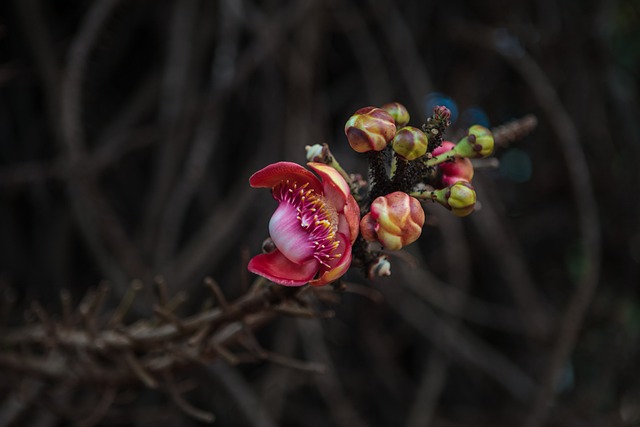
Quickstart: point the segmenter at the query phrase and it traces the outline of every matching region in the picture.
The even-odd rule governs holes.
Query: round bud
[[[490,130],[480,125],[474,125],[469,128],[468,133],[457,145],[455,149],[456,152],[459,156],[467,158],[481,158],[489,156],[493,152],[494,144],[494,139]]]
[[[421,233],[425,218],[424,212],[419,201],[405,193],[398,191],[375,199],[371,205],[370,212],[363,217],[360,224],[361,235],[366,241],[378,241],[386,250],[397,250],[417,240]]]
[[[382,151],[395,135],[396,127],[393,117],[388,113],[380,108],[372,107],[364,107],[355,112],[345,124],[345,133],[351,147],[356,151],[362,153],[373,151]]]
[[[441,172],[441,178],[442,186],[437,188],[447,187],[452,185],[459,181],[465,181],[469,182],[472,180],[474,173],[473,165],[469,159],[460,157],[456,157],[450,161],[440,163],[439,168]],[[433,155],[436,156],[450,151],[455,148],[455,143],[448,141],[444,141],[440,146],[433,150]]]
[[[373,280],[375,277],[390,276],[391,274],[391,265],[386,255],[382,255],[377,258],[376,262],[370,265],[368,271],[368,277]]]
[[[392,142],[392,147],[396,154],[407,160],[414,160],[426,154],[428,143],[427,135],[421,130],[414,127],[408,126],[402,128],[397,131]]]
[[[436,120],[441,121],[448,123],[450,121],[451,117],[451,113],[450,109],[445,106],[435,105],[433,111],[433,116]]]
[[[266,254],[269,254],[274,252],[277,248],[270,236],[263,241],[262,246],[262,252]]]
[[[397,127],[402,127],[408,124],[410,119],[410,116],[406,108],[403,104],[396,102],[391,102],[393,103],[388,103],[382,106],[381,108],[390,114],[393,118]]]
[[[476,201],[476,193],[473,187],[468,182],[460,181],[448,188],[445,194],[446,203],[453,214],[459,217],[463,217],[469,215],[474,209]]]
[[[327,163],[328,153],[328,148],[326,144],[316,144],[310,145],[305,146],[306,156],[307,161],[314,162]]]

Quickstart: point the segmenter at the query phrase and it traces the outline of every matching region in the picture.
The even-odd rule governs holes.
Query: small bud
[[[408,124],[410,120],[410,116],[406,108],[403,104],[396,102],[391,102],[393,103],[388,103],[382,106],[381,108],[391,115],[395,121],[396,127],[400,128]]]
[[[451,111],[445,106],[435,105],[433,111],[433,117],[437,120],[442,121],[449,122],[451,118]]]
[[[457,157],[447,162],[442,163],[438,166],[441,172],[441,177],[442,187],[447,187],[452,185],[459,181],[471,182],[474,174],[474,169],[470,160],[466,158]],[[455,143],[448,141],[444,141],[440,146],[433,150],[433,155],[436,156],[450,151],[455,148]]]
[[[391,265],[389,261],[387,256],[383,255],[378,257],[375,263],[371,264],[368,270],[368,276],[371,280],[376,277],[389,276],[391,275]]]
[[[397,250],[417,240],[421,233],[425,218],[424,212],[419,201],[405,193],[398,191],[375,199],[371,205],[370,212],[363,217],[360,224],[361,235],[366,241],[378,241],[386,250]]]
[[[493,152],[494,144],[494,139],[490,130],[480,125],[472,125],[468,131],[468,135],[461,140],[456,146],[455,151],[459,156],[467,158],[481,158],[489,156]]]
[[[435,200],[445,207],[452,211],[453,214],[459,217],[463,217],[469,215],[474,209],[476,201],[476,192],[469,182],[459,181],[449,187],[434,192]]]
[[[263,241],[262,246],[262,253],[267,254],[274,252],[277,248],[270,236]]]
[[[427,151],[428,141],[426,134],[418,128],[407,126],[398,130],[392,142],[393,149],[398,155],[407,160],[414,160],[425,155],[426,151]]]
[[[396,129],[393,117],[388,113],[380,108],[370,107],[364,107],[355,112],[345,124],[345,133],[351,147],[356,151],[362,153],[373,151],[382,151],[395,135]]]
[[[328,163],[330,162],[330,157],[328,152],[328,148],[327,144],[316,144],[310,145],[305,146],[306,156],[307,161],[311,162]]]

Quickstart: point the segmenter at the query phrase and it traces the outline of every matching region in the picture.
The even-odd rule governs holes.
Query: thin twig
[[[114,402],[117,396],[117,389],[114,387],[109,387],[103,390],[102,397],[98,403],[94,408],[91,414],[84,420],[79,422],[78,425],[81,427],[92,427],[98,424],[104,417]]]
[[[149,388],[154,389],[158,387],[157,381],[149,374],[139,361],[134,354],[130,352],[126,352],[124,355],[124,358],[127,364],[134,374]]]
[[[166,372],[164,377],[169,394],[176,405],[188,415],[204,423],[212,423],[215,421],[215,417],[212,413],[196,408],[184,399],[182,395],[178,391],[173,376],[170,372]]]

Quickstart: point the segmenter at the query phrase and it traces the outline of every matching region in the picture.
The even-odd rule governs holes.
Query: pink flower
[[[474,170],[470,160],[468,158],[456,157],[453,162],[440,163],[439,167],[442,172],[442,187],[447,187],[452,185],[459,181],[471,182],[474,174]],[[441,154],[452,150],[457,145],[449,141],[444,141],[442,145],[433,150],[433,155],[437,156]]]
[[[279,162],[267,166],[253,174],[250,179],[250,185],[255,188],[271,188],[274,199],[280,202],[269,223],[269,231],[276,248],[273,252],[258,255],[251,259],[248,266],[249,270],[274,282],[288,286],[299,286],[309,283],[315,286],[323,285],[336,280],[347,271],[351,263],[351,247],[358,234],[360,210],[357,203],[351,194],[349,187],[342,176],[333,167],[320,163],[308,163],[309,167],[317,173],[321,179],[300,165],[288,162]]]

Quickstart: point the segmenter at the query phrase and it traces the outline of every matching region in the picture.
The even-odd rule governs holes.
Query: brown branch
[[[38,310],[41,323],[8,331],[0,336],[0,370],[10,369],[30,376],[43,377],[60,381],[66,378],[78,383],[92,382],[112,385],[140,382],[151,388],[157,388],[157,381],[153,378],[153,374],[193,364],[194,361],[209,360],[219,355],[229,359],[226,347],[231,341],[241,339],[247,332],[273,319],[278,306],[297,295],[300,289],[271,286],[246,295],[224,308],[213,308],[183,319],[161,307],[156,307],[154,311],[169,322],[161,324],[139,321],[132,325],[113,329],[88,329],[84,327],[65,327],[53,323],[43,309]],[[44,343],[50,343],[53,348],[46,356],[40,356],[38,350]],[[82,306],[92,306],[98,296],[92,293]],[[83,355],[83,362],[79,364],[74,361],[74,355]],[[112,360],[114,363],[103,363],[93,355],[99,355],[100,360]],[[175,351],[162,351],[170,345]],[[24,349],[27,353],[20,353],[18,349]],[[50,333],[55,326],[56,334]],[[212,337],[205,342],[204,336]],[[31,355],[30,348],[35,350]]]
[[[538,118],[531,114],[526,116],[491,129],[496,146],[505,147],[512,143],[520,140],[532,132],[538,126]]]

